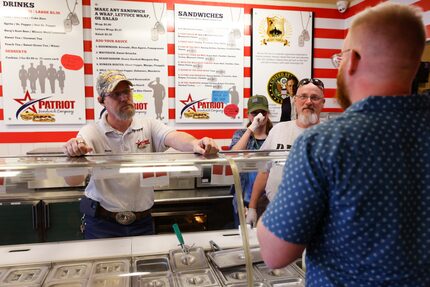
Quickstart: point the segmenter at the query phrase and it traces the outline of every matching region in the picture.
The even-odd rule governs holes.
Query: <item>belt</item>
[[[97,215],[104,218],[112,220],[112,219],[118,223],[123,225],[127,225],[131,224],[137,220],[143,219],[143,218],[151,215],[151,209],[139,212],[126,211],[122,212],[112,212],[105,209],[100,205],[99,205],[97,209]]]

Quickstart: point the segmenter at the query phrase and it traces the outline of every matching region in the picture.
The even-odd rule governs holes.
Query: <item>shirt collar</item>
[[[364,111],[389,111],[398,110],[402,111],[413,110],[430,110],[430,94],[414,94],[410,95],[388,96],[370,96],[364,99],[353,104],[344,111],[348,113]]]
[[[105,134],[107,134],[113,132],[117,132],[112,126],[111,127],[107,121],[107,112],[105,112],[102,116],[101,120],[99,124],[99,125]],[[143,129],[143,125],[141,121],[136,121],[133,116],[133,118],[132,122],[130,126],[124,134],[125,134],[131,131],[135,131]]]

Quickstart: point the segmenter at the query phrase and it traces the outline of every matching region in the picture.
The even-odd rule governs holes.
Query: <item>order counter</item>
[[[233,214],[231,210],[227,211],[215,204],[219,200],[226,200],[231,209],[230,185],[234,183],[240,192],[239,172],[256,172],[270,161],[286,162],[286,152],[272,151],[260,152],[240,151],[223,153],[209,157],[188,153],[121,154],[117,155],[108,154],[71,158],[60,155],[47,155],[43,154],[0,158],[0,175],[3,179],[0,192],[1,209],[6,207],[11,211],[24,208],[22,202],[29,201],[33,229],[55,225],[71,230],[78,235],[77,222],[64,220],[59,216],[46,220],[48,214],[55,208],[51,202],[75,199],[78,203],[84,187],[69,187],[65,185],[47,190],[42,187],[52,181],[61,183],[65,176],[78,175],[103,177],[126,176],[131,173],[149,173],[154,175],[150,181],[141,183],[154,187],[157,207],[153,209],[154,221],[162,217],[164,229],[159,229],[156,235],[107,239],[61,241],[52,236],[50,242],[26,244],[12,244],[0,246],[0,286],[64,286],[143,286],[147,287],[178,286],[304,286],[304,275],[297,262],[283,269],[271,270],[262,262],[254,229],[244,228],[242,224],[240,229],[226,229],[221,225],[212,225],[213,230],[204,224],[201,229],[188,229],[186,224],[193,220],[200,222],[208,221],[212,222],[223,221],[217,215]],[[19,225],[22,215],[13,215],[0,218],[2,227]],[[186,246],[181,249],[171,226],[174,222],[182,229]],[[58,207],[69,214],[79,214],[78,205],[74,204],[67,209],[63,206]],[[182,208],[179,204],[192,205],[194,209],[191,213]],[[181,221],[181,214],[191,214],[191,218]],[[8,231],[3,228],[1,237],[7,237]],[[171,213],[170,221],[162,216]],[[154,176],[162,171],[162,179]],[[38,208],[40,204],[44,205],[42,211]],[[240,219],[243,224],[245,220],[242,215]],[[237,195],[240,202],[242,195]]]

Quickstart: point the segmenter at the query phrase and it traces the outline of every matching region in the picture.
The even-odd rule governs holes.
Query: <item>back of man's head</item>
[[[417,7],[386,2],[365,10],[355,16],[351,24],[350,33],[350,42],[351,48],[359,50],[362,58],[369,66],[371,72],[375,72],[377,76],[387,77],[390,79],[395,76],[398,81],[404,80],[407,82],[413,78],[417,70],[424,49],[426,36],[425,28],[421,16],[421,10]]]

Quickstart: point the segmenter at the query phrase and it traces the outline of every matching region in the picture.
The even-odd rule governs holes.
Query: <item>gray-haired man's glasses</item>
[[[331,59],[332,61],[332,63],[335,68],[339,68],[340,64],[342,60],[343,56],[344,53],[352,51],[350,50],[352,49],[349,49],[345,50],[339,53],[332,55]]]

